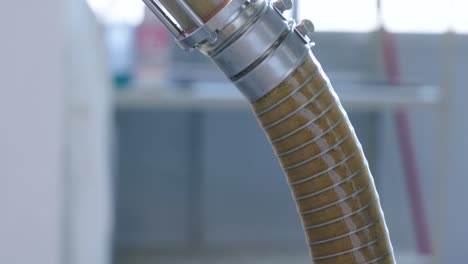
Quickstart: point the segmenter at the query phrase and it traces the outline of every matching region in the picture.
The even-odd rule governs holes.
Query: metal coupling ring
[[[217,33],[232,22],[253,0],[232,0],[227,4],[223,8],[204,24],[196,23],[198,27],[195,31],[191,33],[187,36],[177,39],[177,43],[185,50],[189,50],[207,41],[212,42],[216,41],[217,37]],[[195,22],[200,20],[193,10],[188,10],[191,11],[186,14]],[[189,8],[187,4],[184,8]],[[185,0],[178,0],[181,1],[185,3]]]

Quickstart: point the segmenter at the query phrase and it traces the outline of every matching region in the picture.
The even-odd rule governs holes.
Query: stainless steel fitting
[[[293,8],[293,5],[291,0],[278,0],[274,2],[273,5],[278,11],[282,13]]]
[[[292,20],[286,19],[282,13],[292,8],[292,0],[278,0],[273,3],[269,0],[231,0],[216,14],[209,21],[204,22],[185,0],[175,0],[197,27],[192,33],[186,33],[179,27],[177,21],[170,20],[172,16],[166,12],[162,4],[155,0],[143,0],[150,8],[163,22],[174,35],[180,46],[187,50],[197,48],[210,58],[240,90],[250,101],[254,101],[264,96],[280,84],[299,66],[303,63],[312,45],[311,40],[311,35],[314,31],[314,24],[308,20],[304,20],[298,25]]]
[[[312,39],[312,34],[314,33],[315,29],[314,23],[307,19],[304,19],[297,25],[296,30],[306,41],[310,42]]]

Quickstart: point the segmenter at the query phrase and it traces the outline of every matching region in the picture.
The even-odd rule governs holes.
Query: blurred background
[[[31,2],[3,1],[0,10],[0,240],[0,263],[19,264],[37,264],[258,263],[309,263],[304,237],[290,192],[273,152],[244,99],[207,60],[198,54],[187,54],[176,47],[166,31],[138,0],[45,0]],[[291,16],[311,19],[316,25],[314,52],[331,78],[350,116],[367,155],[378,188],[399,263],[462,263],[468,248],[468,209],[466,191],[468,184],[467,136],[468,60],[468,2],[464,0],[298,0]]]

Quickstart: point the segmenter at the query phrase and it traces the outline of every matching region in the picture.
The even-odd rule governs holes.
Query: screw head
[[[293,4],[291,0],[278,0],[274,2],[273,5],[278,11],[282,13],[288,10],[291,10],[293,6]]]
[[[312,34],[315,30],[315,28],[314,23],[307,19],[303,19],[296,27],[296,29],[302,36],[307,37],[311,40]]]

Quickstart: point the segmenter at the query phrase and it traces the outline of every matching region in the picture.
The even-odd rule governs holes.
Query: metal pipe
[[[198,15],[185,0],[176,0],[177,2],[180,6],[192,20],[198,27],[202,27],[204,24],[204,22]]]
[[[163,24],[171,33],[174,37],[178,38],[179,37],[183,34],[183,32],[171,19],[161,5],[158,0],[143,0],[143,1],[147,6],[158,18]]]

